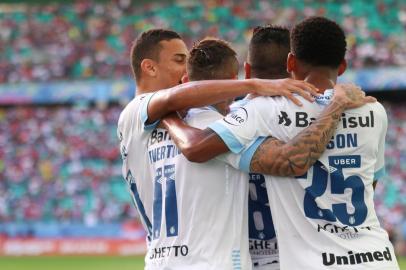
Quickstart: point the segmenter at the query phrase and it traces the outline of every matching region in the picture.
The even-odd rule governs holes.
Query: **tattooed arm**
[[[250,171],[255,172],[272,175],[285,176],[299,176],[305,174],[308,170],[320,157],[326,148],[326,146],[331,139],[336,129],[342,114],[344,110],[358,107],[363,104],[360,100],[365,98],[369,102],[375,102],[375,98],[365,96],[364,92],[360,91],[346,90],[352,87],[356,88],[356,86],[349,84],[337,85],[335,95],[331,103],[323,112],[319,118],[289,141],[285,143],[272,137],[268,137],[258,148],[254,154],[250,164]]]
[[[255,172],[272,175],[285,176],[296,176],[303,175],[317,160],[321,156],[334,133],[340,119],[342,113],[344,112],[345,106],[337,100],[333,100],[329,106],[324,111],[319,118],[308,127],[299,133],[291,140],[286,143],[270,136],[258,147],[251,161],[250,168],[250,172]]]
[[[332,135],[343,111],[350,108],[358,107],[366,103],[376,101],[371,97],[365,97],[365,93],[361,91],[354,86],[344,85],[337,85],[335,94],[332,102],[321,115],[321,117],[315,121],[307,128],[302,131],[294,138],[290,141],[285,143],[274,138],[268,138],[257,150],[251,162],[251,170],[267,174],[271,174],[284,176],[291,175],[301,175],[311,167],[324,150]],[[194,162],[204,162],[231,149],[215,132],[209,129],[201,130],[191,127],[186,124],[176,116],[173,115],[163,119],[162,123],[168,130],[172,138],[187,159]]]

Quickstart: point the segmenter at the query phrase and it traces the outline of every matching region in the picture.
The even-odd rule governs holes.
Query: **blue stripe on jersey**
[[[229,130],[222,125],[216,122],[214,122],[207,127],[211,129],[218,134],[227,146],[231,152],[235,153],[237,154],[241,152],[243,148],[243,146]]]
[[[139,193],[135,182],[134,182],[130,184],[130,188],[132,193],[134,197],[135,204],[141,217],[142,221],[145,225],[148,232],[148,237],[151,238],[152,232],[152,226],[150,221],[146,214],[145,209],[139,195]]]
[[[175,182],[175,164],[169,165],[164,165],[164,177],[166,181],[165,209],[166,227],[167,233],[167,237],[176,236],[178,235],[178,221],[177,200]]]
[[[160,121],[159,119],[157,120],[153,123],[147,125],[146,123],[148,119],[148,106],[150,101],[155,94],[157,92],[150,94],[145,97],[146,100],[143,101],[142,106],[140,113],[140,118],[144,126],[144,130],[151,130],[155,128],[159,122]]]
[[[161,225],[162,219],[162,168],[157,168],[156,173],[154,184],[154,189],[153,210],[153,239],[158,239],[160,236]]]
[[[239,270],[243,269],[241,267],[241,257],[240,250],[233,250],[232,253],[232,258],[233,270]]]
[[[247,149],[242,152],[241,157],[239,164],[239,169],[242,171],[246,172],[250,172],[250,163],[255,152],[262,143],[266,138],[267,137],[258,137],[254,142],[254,143],[250,145]]]
[[[385,167],[382,167],[382,168],[375,172],[373,180],[378,180],[387,174],[386,173]]]

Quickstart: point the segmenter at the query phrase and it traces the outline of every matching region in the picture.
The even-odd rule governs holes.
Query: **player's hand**
[[[309,101],[312,102],[314,101],[314,96],[318,96],[318,89],[313,85],[307,82],[288,78],[288,79],[267,80],[261,79],[255,79],[254,88],[255,94],[263,96],[284,96],[293,101],[297,105],[301,106],[302,104],[298,98],[292,94],[297,94]]]
[[[336,84],[334,88],[335,90],[333,99],[343,105],[345,109],[350,109],[359,107],[364,105],[367,103],[372,103],[377,101],[374,97],[368,96],[366,96],[365,92],[361,90],[362,89],[358,86],[354,84],[350,83],[344,83],[340,84]]]

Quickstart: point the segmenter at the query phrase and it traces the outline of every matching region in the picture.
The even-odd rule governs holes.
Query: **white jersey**
[[[154,206],[151,217],[152,235],[146,260],[146,269],[165,269],[224,270],[251,269],[251,262],[248,247],[248,183],[246,174],[230,166],[216,160],[200,164],[187,161],[171,139],[168,132],[164,129],[156,128],[151,132],[147,142],[146,151],[148,158],[148,164],[138,165],[149,167],[152,177],[142,181],[148,181],[153,194],[145,200],[145,204]],[[205,128],[210,123],[223,117],[220,113],[207,109],[192,109],[185,120],[191,125],[198,128]],[[228,155],[224,155],[222,159],[228,159]]]
[[[280,264],[281,270],[324,269],[374,269],[385,270],[399,269],[392,246],[385,230],[380,227],[374,208],[372,182],[382,176],[384,169],[384,143],[387,125],[386,112],[380,103],[373,103],[344,113],[335,134],[329,143],[325,152],[305,176],[294,178],[266,176],[266,182],[279,248]],[[290,140],[317,117],[331,98],[333,91],[326,91],[325,95],[318,99],[318,103],[310,103],[302,99],[303,107],[298,107],[285,98],[257,98],[238,111],[229,115],[225,119],[210,125],[223,139],[234,153],[242,152],[240,167],[245,170],[249,167],[250,161],[258,143],[249,148],[243,148],[257,137],[270,135],[284,141]]]
[[[131,191],[133,201],[139,213],[141,221],[148,234],[147,241],[151,238],[152,226],[151,220],[152,214],[152,204],[148,203],[149,198],[151,198],[153,193],[153,186],[150,180],[152,177],[150,173],[146,168],[149,162],[146,150],[149,137],[151,130],[155,127],[156,123],[149,125],[145,125],[147,118],[147,106],[153,94],[144,94],[137,96],[128,104],[120,115],[119,119],[117,132],[120,142],[120,150],[123,163],[122,170],[122,174],[126,181]]]
[[[249,187],[248,210],[249,243],[250,253],[253,265],[253,269],[260,270],[279,270],[279,256],[277,240],[274,228],[269,202],[264,175],[255,173],[249,173]],[[232,113],[245,105],[249,102],[248,98],[234,102],[230,107]]]

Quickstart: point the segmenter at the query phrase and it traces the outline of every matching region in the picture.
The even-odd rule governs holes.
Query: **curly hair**
[[[290,45],[289,30],[284,27],[276,25],[268,25],[264,26],[259,26],[254,28],[252,37],[250,41],[248,53],[248,62],[251,66],[251,71],[253,76],[258,78],[267,79],[285,78],[290,76],[289,75],[286,70],[286,61],[288,54],[290,51]]]
[[[344,32],[338,24],[333,21],[323,17],[309,17],[298,24],[291,30],[291,51],[297,58],[308,64],[315,66],[326,66],[334,68],[338,67],[344,59],[346,50],[346,38]]]
[[[177,33],[173,31],[164,29],[151,29],[151,30],[141,33],[133,43],[131,49],[131,55],[130,53],[131,60],[131,64],[132,70],[136,80],[139,80],[141,75],[141,63],[143,60],[148,58],[159,62],[159,53],[162,48],[159,43],[162,41],[169,41],[173,39],[181,39],[181,36]]]
[[[201,80],[224,79],[229,79],[238,74],[238,61],[236,57],[236,53],[225,40],[214,38],[205,38],[194,45],[190,52],[190,55],[187,62],[187,72],[190,80],[194,81]]]

